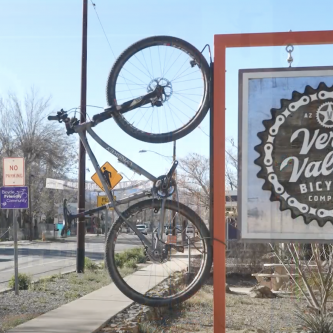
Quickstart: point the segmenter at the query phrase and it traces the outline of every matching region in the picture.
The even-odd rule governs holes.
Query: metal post
[[[18,273],[18,246],[17,235],[18,231],[16,217],[16,211],[14,208],[13,213],[13,218],[14,244],[14,265],[15,283],[15,295],[19,295]]]
[[[30,228],[30,241],[34,240],[33,239],[33,224],[32,209],[32,205],[31,203],[32,199],[31,182],[31,177],[35,177],[33,175],[29,173],[29,198],[28,196],[29,204],[29,210]]]
[[[108,209],[106,209],[105,214],[105,240],[106,242],[108,231]]]
[[[190,240],[190,239],[188,236],[188,273],[190,276],[191,268],[190,270],[191,264],[191,256],[190,243],[191,245]],[[193,236],[194,238],[194,235]]]
[[[81,88],[80,119],[81,123],[86,121],[86,98],[87,76],[87,20],[88,2],[87,0],[83,0],[83,11],[82,34],[82,52],[81,75]],[[79,171],[78,194],[78,208],[79,212],[83,212],[85,209],[85,182],[86,160],[86,153],[83,145],[80,140],[79,153]],[[84,273],[85,243],[85,217],[81,216],[78,221],[77,228],[77,254],[76,269],[77,273]],[[83,131],[83,136],[87,135]]]
[[[173,236],[177,235],[176,228],[176,213],[174,212],[172,216],[172,234]],[[173,144],[173,161],[177,160],[176,159],[176,141],[174,141]],[[175,190],[172,197],[172,198],[175,202],[177,199],[177,194]],[[177,180],[177,172],[176,169],[173,175],[173,177],[176,183]]]
[[[214,181],[214,168],[213,170],[214,162],[214,129],[214,122],[213,101],[214,92],[213,87],[214,89],[213,81],[214,67],[214,63],[211,63],[210,69],[211,75],[211,99],[209,115],[210,115],[210,169],[210,199],[209,220],[209,228],[211,239],[215,238],[214,237],[213,222],[213,193],[214,187],[213,189]],[[213,244],[213,240],[211,243]]]

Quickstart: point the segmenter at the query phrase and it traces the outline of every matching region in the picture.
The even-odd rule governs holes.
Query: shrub
[[[121,254],[117,253],[116,255],[115,253],[115,262],[117,267],[122,268],[124,264],[123,260],[123,256]]]
[[[115,262],[117,267],[121,268],[125,265],[126,267],[136,268],[136,264],[139,263],[145,263],[146,261],[146,257],[143,248],[135,248],[133,249],[127,250],[121,253],[119,253],[115,254]],[[134,266],[133,262],[134,264],[135,262],[135,267]]]
[[[96,263],[89,258],[87,257],[85,257],[85,269],[90,270],[97,270],[99,268],[97,263]]]
[[[26,274],[22,273],[19,273],[18,276],[18,280],[19,290],[26,290],[28,289],[30,284],[31,284],[31,277]],[[10,289],[11,288],[14,289],[15,287],[15,276],[12,276],[8,284]]]
[[[131,259],[126,262],[125,262],[124,266],[127,268],[136,269],[137,267],[137,263],[135,259],[133,258]]]

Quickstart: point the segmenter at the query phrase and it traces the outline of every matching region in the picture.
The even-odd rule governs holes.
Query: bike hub
[[[171,82],[165,78],[156,78],[152,80],[151,80],[147,87],[147,92],[149,93],[155,91],[158,86],[162,88],[162,94],[161,98],[162,102],[168,101],[170,98],[173,92],[173,90]],[[156,106],[162,106],[162,104],[156,103]]]

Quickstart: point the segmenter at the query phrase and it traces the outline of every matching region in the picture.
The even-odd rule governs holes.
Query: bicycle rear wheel
[[[178,231],[173,239],[164,234],[162,241],[172,240],[177,245],[184,245],[185,252],[181,253],[172,248],[164,260],[156,261],[147,254],[145,247],[136,234],[127,232],[125,221],[121,217],[115,222],[110,231],[107,240],[105,253],[107,267],[112,280],[125,295],[136,302],[145,305],[157,307],[181,303],[198,291],[209,274],[212,263],[212,249],[209,238],[209,231],[204,223],[197,214],[184,205],[175,201],[165,200],[165,225],[168,230],[173,225],[172,221],[176,221]],[[153,230],[158,224],[162,204],[160,200],[146,200],[137,203],[127,209],[122,215],[132,223],[144,220],[150,222],[147,238],[151,241],[154,237]],[[131,271],[135,266],[137,262],[143,262],[136,272]],[[179,226],[187,221],[186,229]],[[133,273],[126,277],[127,273]],[[190,265],[190,272],[187,270]],[[146,258],[151,259],[146,262]]]
[[[210,77],[208,63],[201,53],[189,43],[178,38],[166,36],[157,36],[144,39],[134,44],[124,51],[116,61],[109,75],[107,86],[107,103],[113,106],[142,96],[154,90],[157,84],[164,86],[166,94],[161,106],[146,105],[123,114],[119,112],[114,113],[114,119],[117,123],[126,133],[139,140],[152,143],[162,143],[177,140],[188,134],[198,126],[205,116],[209,108],[210,98]]]

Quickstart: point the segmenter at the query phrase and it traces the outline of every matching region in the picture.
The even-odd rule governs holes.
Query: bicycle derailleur
[[[167,262],[171,253],[171,249],[175,249],[178,252],[184,253],[184,246],[178,246],[173,244],[169,244],[165,243],[159,239],[158,238],[158,242],[160,242],[160,243],[157,249],[153,250],[150,251],[146,246],[145,249],[145,255],[149,258],[151,262],[159,264]]]

